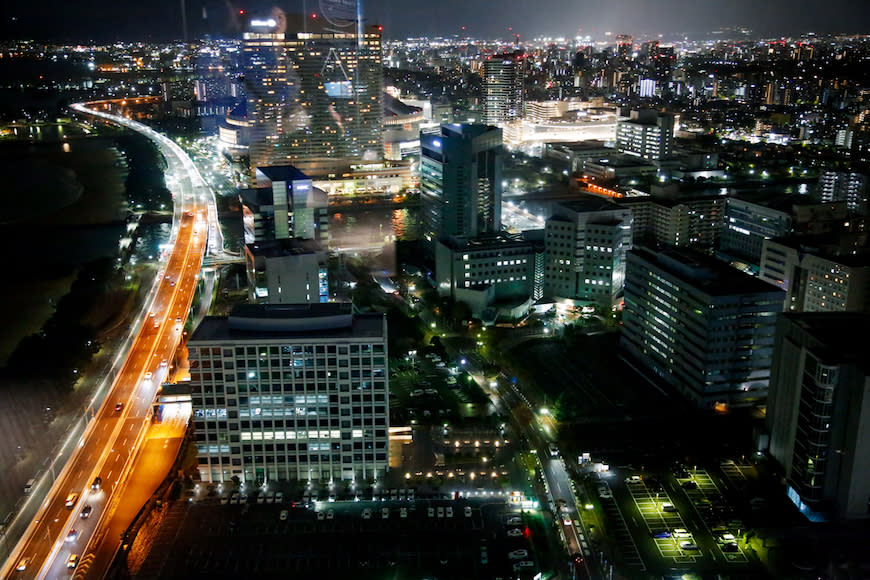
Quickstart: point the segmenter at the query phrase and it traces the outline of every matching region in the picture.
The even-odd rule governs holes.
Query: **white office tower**
[[[354,314],[351,304],[330,303],[294,305],[237,305],[228,316],[206,317],[189,339],[190,382],[200,476],[207,482],[229,481],[234,475],[249,483],[288,479],[326,482],[336,480],[364,482],[382,477],[388,466],[389,401],[386,317],[379,313]]]

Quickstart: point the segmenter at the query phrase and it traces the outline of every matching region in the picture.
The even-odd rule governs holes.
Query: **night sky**
[[[450,35],[463,33],[480,38],[509,37],[508,26],[525,39],[540,35],[573,36],[581,27],[584,34],[600,37],[607,31],[632,34],[636,36],[663,34],[666,41],[683,32],[696,39],[703,33],[722,27],[747,26],[757,34],[767,36],[793,34],[809,31],[820,33],[839,32],[855,33],[870,32],[870,7],[867,0],[644,0],[385,0],[364,0],[364,16],[370,21],[384,24],[386,38],[403,38],[416,35]],[[2,5],[2,38],[28,38],[65,41],[106,40],[169,40],[181,37],[180,0],[29,0],[6,0]],[[190,37],[195,38],[207,33],[217,36],[238,37],[238,27],[231,16],[243,8],[251,14],[277,4],[289,12],[318,12],[320,0],[273,2],[261,0],[186,0]]]

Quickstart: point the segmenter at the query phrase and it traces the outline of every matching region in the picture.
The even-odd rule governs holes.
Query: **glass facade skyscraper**
[[[383,84],[380,26],[365,26],[360,37],[355,25],[337,29],[317,19],[300,17],[279,19],[253,20],[251,31],[245,33],[243,45],[248,112],[253,128],[251,152],[251,167],[292,164],[311,174],[318,175],[324,170],[318,169],[341,160],[352,162],[381,159],[383,155],[381,97]]]

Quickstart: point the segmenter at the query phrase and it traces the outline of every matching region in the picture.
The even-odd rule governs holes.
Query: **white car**
[[[372,518],[372,510],[368,508],[367,508],[363,510],[362,514],[362,518],[367,520]]]
[[[532,561],[531,561],[526,560],[515,563],[513,567],[514,570],[521,570],[525,568],[531,568],[535,565]]]
[[[464,509],[464,513],[465,517],[472,517],[472,508],[469,506],[465,506]]]
[[[528,551],[524,549],[520,549],[510,552],[508,555],[509,558],[512,559],[522,560],[528,556]]]

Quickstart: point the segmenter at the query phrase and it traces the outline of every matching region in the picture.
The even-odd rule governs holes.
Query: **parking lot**
[[[286,578],[288,574],[315,575],[322,578],[365,578],[437,576],[455,578],[531,577],[539,571],[538,547],[532,530],[540,529],[540,517],[525,513],[502,497],[446,499],[421,499],[405,492],[405,499],[393,499],[392,489],[378,500],[340,501],[306,500],[302,497],[273,499],[271,503],[257,502],[259,495],[251,494],[241,503],[241,494],[229,492],[220,497],[176,504],[160,530],[158,540],[162,553],[149,554],[149,569],[162,568],[161,577],[215,578],[242,577]],[[158,567],[151,556],[164,560]]]
[[[587,479],[586,492],[595,497],[601,508],[608,541],[614,551],[613,559],[623,565],[658,571],[704,572],[729,570],[733,572],[744,571],[758,562],[747,551],[746,535],[749,531],[734,503],[750,466],[723,462],[720,469],[675,465],[672,469],[638,470],[627,466],[612,469],[608,474]],[[764,501],[755,497],[753,505]]]

